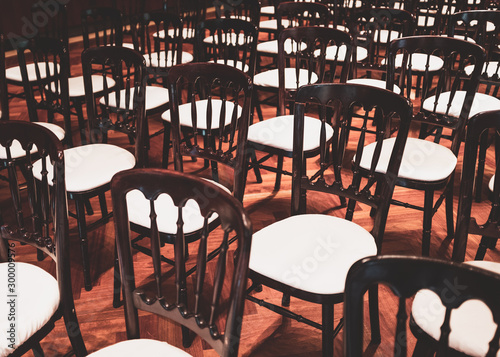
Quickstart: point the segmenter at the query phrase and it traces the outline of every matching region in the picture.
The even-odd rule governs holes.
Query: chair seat
[[[126,340],[104,348],[88,355],[88,357],[118,357],[116,356],[125,357],[136,357],[141,355],[151,357],[187,357],[192,355],[180,349],[165,342],[148,339],[136,339],[132,340]]]
[[[311,74],[311,78],[309,81],[309,71],[306,69],[300,69],[299,72],[298,82],[297,84],[296,68],[285,68],[285,90],[292,90],[297,89],[302,86],[308,84],[313,84],[318,81],[318,77],[316,73],[312,72]],[[254,85],[257,86],[266,87],[279,88],[279,80],[278,69],[273,69],[263,72],[259,73],[254,76]]]
[[[457,161],[456,157],[451,150],[443,146],[430,141],[414,138],[408,138],[405,147],[398,177],[402,178],[427,182],[431,182],[443,180],[450,176],[455,169]],[[389,138],[384,140],[380,157],[376,170],[378,173],[386,173],[389,161],[395,142],[395,138]],[[376,143],[371,143],[364,148],[360,165],[364,169],[369,169],[374,152]]]
[[[117,146],[109,144],[92,144],[88,145],[80,146],[64,150],[65,160],[65,176],[66,188],[69,193],[83,193],[100,187],[109,183],[114,175],[121,171],[133,168],[136,162],[133,154],[126,150]],[[41,180],[41,171],[42,163],[39,159],[34,165],[33,171],[36,179]],[[47,168],[49,172],[47,176],[50,185],[52,183],[53,171],[49,162]]]
[[[14,66],[16,67],[12,67],[5,69],[5,75],[6,79],[11,81],[22,82],[22,78],[21,71],[19,66]],[[29,81],[36,81],[37,79],[35,63],[31,63],[26,65],[28,76]],[[39,63],[38,65],[40,76],[42,79],[47,77],[46,68],[46,63]],[[48,64],[50,75],[54,74],[54,65],[51,61]],[[59,63],[57,67],[59,71]]]
[[[274,15],[274,6],[262,6],[260,11],[261,15]]]
[[[469,118],[480,112],[482,112],[500,109],[500,99],[483,93],[476,93],[469,114]],[[456,91],[456,92],[448,112],[448,115],[452,117],[458,118],[466,95],[466,91]],[[436,113],[441,114],[445,114],[448,107],[448,103],[450,98],[450,92],[443,92],[439,97],[436,109]],[[433,111],[436,99],[434,95],[430,97],[425,99],[422,105],[423,110]]]
[[[413,53],[411,56],[412,71],[425,72],[427,64],[429,66],[428,71],[437,71],[441,69],[444,64],[444,60],[437,56],[420,53]],[[397,54],[395,58],[395,68],[401,68],[404,56],[403,54]],[[384,58],[381,63],[384,65],[387,63],[386,59]],[[429,63],[426,62],[429,61]]]
[[[229,34],[223,34],[222,37],[222,43],[229,43],[235,45],[233,44],[243,45],[248,42],[246,40],[248,36],[242,33],[237,34],[235,33],[231,33]],[[204,38],[203,42],[209,44],[218,44],[219,38],[218,36],[209,36],[205,38]]]
[[[16,331],[15,335],[17,340],[13,347],[17,348],[49,321],[59,306],[60,300],[59,286],[57,280],[50,274],[44,270],[34,265],[25,263],[17,262],[15,265],[15,319]],[[3,286],[0,301],[0,313],[4,316],[0,320],[0,337],[3,341],[0,344],[0,356],[7,356],[14,350],[8,347],[10,334],[8,332],[11,321],[7,318],[11,308],[8,303],[11,298],[7,295],[9,266],[9,263],[0,263],[0,282]]]
[[[154,202],[159,232],[169,234],[175,234],[177,230],[178,208],[174,205],[170,196],[162,193]],[[133,190],[128,193],[126,198],[129,221],[143,227],[150,229],[151,227],[149,214],[150,210],[150,203],[139,190]],[[183,209],[184,233],[192,233],[201,230],[204,224],[204,219],[200,212],[200,208],[194,200],[189,200]],[[230,194],[230,190],[215,181],[207,180],[221,188]],[[209,223],[217,219],[218,214],[213,214],[209,219]]]
[[[145,110],[148,111],[153,110],[165,105],[169,102],[169,94],[168,89],[162,87],[154,86],[146,86],[146,90],[145,94],[146,98],[145,103]],[[124,89],[119,92],[120,103],[119,108],[122,109],[126,109],[125,101],[125,97],[126,89]],[[117,107],[117,100],[118,94],[109,96],[108,106],[112,107]],[[135,92],[133,88],[130,97],[128,109],[133,109],[134,105],[134,100],[133,96]],[[99,101],[100,105],[105,105],[105,98],[103,96]]]
[[[493,320],[491,312],[487,306],[482,302],[478,300],[467,300],[457,309],[452,311],[450,323],[451,331],[449,339],[449,346],[456,350],[471,356],[485,356],[488,350],[488,344],[493,338],[496,329],[496,325]],[[439,297],[433,292],[427,289],[419,291],[416,295],[412,307],[412,315],[416,324],[429,335],[437,341],[441,335],[440,328],[444,320],[445,309],[441,302]],[[476,267],[488,270],[500,274],[500,263],[481,261],[475,261],[466,263]],[[456,290],[455,294],[451,289],[449,298],[450,298],[461,292]],[[499,351],[496,356],[500,356]]]
[[[401,34],[397,31],[381,29],[382,30],[375,30],[373,33],[373,40],[374,42],[387,43],[400,37],[401,37]],[[361,38],[365,38],[367,34],[362,31],[357,35]],[[380,36],[380,41],[379,39]]]
[[[278,26],[277,21],[276,19],[269,19],[271,20],[266,20],[260,21],[259,25],[259,29],[262,30],[277,30]],[[291,21],[286,19],[282,19],[282,24],[283,28],[287,28],[291,26]],[[298,26],[295,20],[294,22],[294,26]]]
[[[168,52],[167,56],[165,52],[158,53],[154,52],[153,53],[144,55],[146,66],[151,67],[170,67],[177,64],[177,53],[172,58],[172,52]],[[192,54],[183,51],[181,55],[181,64],[192,62],[194,58]]]
[[[59,140],[63,140],[65,136],[65,132],[63,128],[55,124],[43,122],[35,122],[35,124],[45,127],[51,131],[56,135]],[[11,146],[11,157],[14,159],[23,157],[26,155],[26,151],[22,147],[20,143],[16,140],[14,140]],[[7,160],[7,153],[4,147],[0,146],[0,160]],[[36,146],[35,145],[29,153],[33,154],[37,152]]]
[[[267,41],[257,44],[257,51],[260,52],[272,54],[278,54],[278,41],[276,40],[270,40],[272,41]],[[297,46],[292,43],[291,39],[287,39],[284,43],[284,48],[286,53],[291,53],[295,51]],[[301,43],[300,48],[300,50],[305,50],[307,46],[307,44],[303,43]]]
[[[339,49],[337,45],[329,46],[326,49],[325,57],[327,61],[333,61],[338,60],[336,61],[344,62],[345,60],[347,49],[346,45],[341,45]],[[365,60],[368,56],[368,52],[366,48],[358,46],[356,56],[358,62]],[[319,56],[321,50],[316,50],[315,53],[316,56]]]
[[[495,175],[493,175],[490,180],[488,184],[488,189],[492,192],[494,191],[494,187]]]
[[[68,79],[69,93],[69,98],[85,97],[85,93],[84,82],[83,76],[78,76],[76,77],[72,77]],[[93,92],[96,93],[103,91],[104,88],[102,76],[98,75],[91,75],[92,86]],[[111,77],[106,77],[106,82],[109,89],[115,86],[115,82]],[[51,91],[56,93],[56,87],[55,83],[51,83]],[[57,88],[58,93],[59,88]]]
[[[483,67],[481,74],[485,74],[489,78],[493,77],[495,75],[500,76],[500,62],[496,61],[489,61],[491,62],[486,62]],[[464,70],[467,75],[471,75],[473,71],[475,66],[473,65],[469,65],[464,68]]]
[[[381,80],[369,78],[356,78],[358,79],[353,79],[347,80],[346,84],[347,83],[359,84],[371,86],[383,89],[387,89],[386,88],[387,85],[385,80]],[[399,94],[401,93],[401,90],[395,83],[393,87],[393,92]]]
[[[218,59],[217,62],[218,63],[227,65],[231,67],[234,67],[244,72],[248,72],[249,70],[249,65],[240,61],[236,61],[236,65],[235,66],[235,61],[230,59],[226,60],[222,59]],[[212,63],[215,61],[210,61],[208,62]]]
[[[267,226],[253,235],[250,259],[250,269],[273,280],[304,291],[319,294],[338,294],[344,292],[345,281],[349,267],[359,259],[377,254],[377,248],[373,236],[362,227],[350,221],[336,217],[318,214],[304,214],[290,217]]]
[[[183,39],[190,39],[195,37],[195,29],[193,28],[186,27],[182,29],[182,35]],[[160,31],[156,32],[152,35],[154,38],[159,37],[157,38],[163,39],[165,38],[165,34],[164,29]],[[167,33],[169,37],[174,37],[175,35],[175,29],[171,28],[173,29],[168,29]]]
[[[196,100],[197,116],[197,128],[202,130],[208,128],[206,113],[207,113],[208,100]],[[191,107],[191,103],[186,103],[179,106],[179,117],[181,126],[192,127]],[[211,128],[215,129],[219,128],[220,115],[222,106],[222,101],[219,99],[212,99],[212,119]],[[234,103],[232,102],[225,102],[225,118],[224,126],[228,126],[231,122]],[[167,122],[171,122],[170,113],[170,109],[162,114],[161,118]],[[237,114],[240,118],[243,109],[238,105]]]
[[[254,143],[268,146],[289,152],[293,152],[293,139],[294,115],[285,115],[268,119],[254,124],[249,127],[248,134],[248,141]],[[304,119],[304,151],[309,151],[319,148],[320,138],[321,122],[317,119],[305,116]],[[331,139],[334,130],[328,123],[326,126],[326,136],[327,140]]]

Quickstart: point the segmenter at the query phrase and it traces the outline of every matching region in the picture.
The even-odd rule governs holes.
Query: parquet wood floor
[[[93,288],[90,292],[84,290],[81,269],[81,260],[75,220],[70,218],[72,270],[76,308],[84,338],[89,352],[95,351],[116,342],[126,339],[123,308],[113,309],[112,304],[112,295],[114,227],[112,221],[89,232],[89,247]],[[321,335],[319,331],[300,323],[286,319],[252,303],[247,301],[242,332],[241,355],[258,356],[321,356]],[[281,188],[278,192],[273,192],[274,174],[262,171],[264,183],[256,183],[254,173],[249,173],[244,205],[251,217],[255,231],[290,215],[290,196],[291,182],[289,177],[284,177]],[[383,249],[383,254],[421,255],[422,212],[393,206],[389,213]],[[394,327],[395,300],[387,289],[381,289],[381,309],[382,343],[378,346],[366,347],[366,356],[392,356],[392,335]],[[181,347],[180,327],[175,324],[141,312],[141,329],[143,338],[161,338],[174,345]],[[444,207],[440,207],[433,220],[430,256],[450,260],[453,242],[446,239],[446,232]],[[55,330],[41,342],[47,356],[54,357],[69,355],[71,348],[62,321],[58,321]],[[308,213],[323,213],[342,216],[344,210],[335,210],[339,200],[320,194],[310,194],[308,198]],[[292,298],[291,308],[303,315],[317,321],[321,321],[321,308],[317,305],[303,302]],[[419,192],[397,187],[394,198],[418,204],[423,204],[423,195]],[[48,260],[37,262],[35,253],[27,247],[16,246],[18,259],[51,268],[51,264]],[[195,356],[215,356],[215,352],[197,338],[187,351]],[[17,120],[28,120],[27,109],[23,101],[15,100],[11,102],[11,118]],[[369,230],[372,223],[368,208],[359,206],[356,210],[354,220]],[[162,140],[161,136],[152,140],[150,157],[152,165],[159,166]],[[72,74],[82,73],[79,63],[80,43],[73,43],[71,48]],[[279,304],[282,295],[265,287],[257,296]],[[474,206],[474,216],[486,219],[489,209],[488,200]],[[468,247],[467,259],[471,261],[477,249],[479,237],[470,236]],[[8,207],[9,193],[4,181],[0,186],[1,207]],[[491,176],[494,162],[492,147],[488,151],[485,180]],[[343,355],[342,331],[335,341],[335,356]],[[111,134],[110,142],[129,147],[126,138]],[[496,249],[487,253],[486,260],[500,261],[500,251]],[[150,119],[151,131],[161,126],[159,116]],[[342,316],[342,303],[335,308],[335,322]],[[264,107],[265,118],[273,116],[275,108]],[[458,201],[458,180],[455,181],[455,208]],[[141,254],[135,254],[134,258],[141,268]],[[93,202],[96,220],[99,215],[97,202]],[[186,173],[195,170],[194,164],[187,164]],[[227,181],[230,176],[223,172],[221,181]],[[461,159],[460,155],[457,177],[460,177]],[[291,168],[291,160],[285,160],[285,165]],[[370,335],[366,328],[366,346]],[[8,64],[14,63],[14,59],[9,59]],[[414,342],[409,334],[412,347]],[[75,131],[73,137],[78,139]]]

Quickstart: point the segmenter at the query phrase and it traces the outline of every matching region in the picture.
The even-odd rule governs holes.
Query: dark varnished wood
[[[215,14],[217,18],[233,18],[242,19],[246,21],[250,22],[256,26],[258,26],[260,21],[260,11],[261,5],[260,0],[244,0],[237,2],[223,0],[214,3],[215,7]]]
[[[117,8],[96,7],[81,11],[81,22],[84,48],[86,49],[90,47],[114,45],[117,46],[121,46],[123,42],[122,14]]]
[[[5,62],[5,41],[3,33],[0,33],[0,109],[2,113],[0,117],[1,120],[9,120],[9,102],[7,84],[5,76],[5,71],[6,67]]]

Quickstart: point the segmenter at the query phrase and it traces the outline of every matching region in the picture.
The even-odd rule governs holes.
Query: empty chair
[[[272,310],[322,330],[322,347],[324,356],[333,356],[333,340],[340,327],[334,328],[334,304],[342,301],[346,274],[352,264],[361,258],[377,254],[382,245],[385,224],[411,120],[411,103],[404,98],[385,89],[353,84],[318,84],[301,87],[296,95],[293,147],[292,216],[271,224],[254,234],[250,262],[251,292],[262,284],[284,293],[283,305],[287,307],[291,296],[322,305],[322,324],[307,319],[283,308],[249,295],[248,299]],[[371,232],[352,222],[354,207],[350,205],[344,219],[325,214],[307,213],[306,195],[312,191],[341,197],[377,208]],[[391,134],[386,129],[392,118],[400,118],[400,126],[384,180],[378,180],[374,169],[379,163],[380,156],[376,154],[371,161],[370,177],[365,181],[361,181],[360,160],[364,155],[367,120],[373,120],[377,129],[377,153],[386,145],[381,139]],[[306,168],[305,160],[309,138],[304,136],[307,124],[317,133],[320,157],[319,162]],[[344,158],[349,134],[343,127],[351,121],[358,124],[361,130],[358,142],[354,143],[356,155],[351,166]],[[372,335],[375,340],[380,338],[378,329],[377,292],[373,290]],[[353,118],[354,111],[366,113],[363,120]],[[306,114],[315,120],[314,124],[305,120]],[[333,128],[333,136],[328,135],[329,127]],[[307,263],[307,269],[301,269]]]
[[[231,1],[225,0],[215,2],[215,13],[217,18],[231,18],[244,20],[250,22],[255,25],[259,27],[260,19],[260,12],[261,7],[260,0],[242,0],[238,2]]]
[[[407,301],[414,296],[410,322],[410,327],[418,339],[416,348],[413,352],[413,356],[434,355],[455,355],[450,352],[457,351],[469,356],[496,356],[499,348],[500,298],[500,271],[499,264],[473,266],[427,258],[402,256],[380,256],[363,259],[351,267],[346,281],[344,311],[345,322],[344,333],[345,356],[363,356],[363,314],[364,296],[367,291],[380,284],[387,286],[398,301],[392,309],[396,322],[394,338],[394,356],[407,356],[407,326],[408,322]],[[417,331],[416,321],[432,335],[427,335],[423,330]],[[431,343],[423,345],[422,340],[427,340]],[[382,344],[391,344],[387,340]]]
[[[201,2],[197,0],[176,0],[174,4],[172,4],[167,1],[163,1],[163,10],[166,12],[170,12],[179,16],[182,20],[182,38],[185,43],[194,44],[196,33],[196,28],[201,21],[205,20],[206,16],[207,4],[203,1]],[[154,37],[162,37],[165,35],[163,30],[152,36]],[[169,30],[171,34],[173,30]]]
[[[118,9],[114,8],[98,7],[90,9],[84,10],[81,13],[81,21],[83,40],[84,49],[99,46],[122,46],[123,42],[122,13]]]
[[[0,152],[7,158],[4,163],[8,168],[9,184],[12,197],[12,205],[15,221],[1,227],[0,257],[3,262],[0,265],[1,276],[0,280],[4,287],[0,311],[4,314],[6,322],[9,312],[14,319],[8,323],[3,323],[0,332],[5,339],[0,346],[0,356],[22,356],[31,349],[35,355],[44,355],[39,343],[54,327],[54,323],[62,317],[75,354],[79,356],[86,356],[87,352],[81,335],[73,299],[71,279],[68,218],[65,183],[65,157],[60,139],[47,129],[32,123],[16,121],[0,121]],[[15,251],[18,244],[27,244],[48,256],[55,262],[55,274],[33,265],[22,262],[22,256]],[[33,167],[33,161],[37,158],[47,159],[52,165]],[[17,170],[20,166],[24,175],[24,180],[18,180]],[[34,176],[41,176],[41,181],[35,181]],[[7,288],[12,295],[8,297]],[[14,300],[14,305],[8,303]],[[22,186],[24,192],[20,192]]]
[[[162,341],[140,338],[138,310],[142,310],[176,322],[182,326],[184,347],[190,346],[188,329],[197,334],[221,356],[237,356],[242,322],[252,233],[251,223],[240,202],[218,186],[205,180],[184,174],[160,169],[139,169],[120,173],[114,177],[111,186],[115,218],[115,230],[125,297],[125,317],[128,341],[120,342],[89,355],[93,357],[116,356],[135,356],[149,350],[157,355],[189,356],[188,354]],[[146,216],[152,231],[151,244],[153,251],[149,266],[155,283],[143,286],[137,286],[142,281],[136,278],[130,245],[129,218],[127,211],[127,199],[133,192],[140,195],[148,202]],[[175,232],[176,237],[174,250],[175,262],[174,272],[162,265],[160,255],[161,240],[158,233],[164,220],[172,220],[157,208],[164,200],[169,200],[174,208],[171,213],[178,217]],[[187,241],[188,220],[197,209],[199,217],[198,223],[204,232],[192,270],[196,272],[194,283],[187,279],[186,273],[188,269],[184,247]],[[211,245],[218,245],[220,252],[216,261],[207,261],[207,247]],[[216,215],[222,229],[210,233],[207,224]],[[236,236],[237,254],[229,248],[229,239]],[[150,330],[148,334],[156,334]]]

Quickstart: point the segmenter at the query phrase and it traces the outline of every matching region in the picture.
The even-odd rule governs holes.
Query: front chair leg
[[[333,303],[323,303],[322,306],[322,357],[332,357],[334,353],[334,310]]]
[[[284,158],[283,155],[278,154],[277,169],[276,178],[275,182],[274,191],[279,191],[281,184],[281,179],[283,168],[283,162]]]
[[[80,243],[82,258],[82,262],[84,278],[84,285],[86,290],[89,291],[92,289],[90,273],[90,268],[88,248],[87,233],[85,213],[84,206],[84,199],[75,199],[78,230],[80,238]]]
[[[422,256],[429,256],[430,248],[430,244],[432,221],[433,211],[434,191],[430,189],[425,191],[424,206],[423,228],[422,247]]]
[[[117,308],[121,306],[120,296],[121,288],[121,278],[120,273],[119,262],[117,252],[117,245],[116,240],[115,238],[114,251],[114,280],[113,285],[114,283],[113,290],[113,308]]]
[[[371,343],[375,344],[379,344],[381,341],[380,327],[379,318],[379,313],[378,290],[378,286],[373,286],[375,287],[370,288],[368,294],[369,292],[369,313],[370,317],[371,337]]]
[[[446,214],[447,234],[447,238],[449,239],[453,239],[454,237],[454,229],[453,206],[453,183],[454,181],[452,177],[451,179],[447,186],[448,186],[445,193],[445,206]]]
[[[34,357],[43,357],[45,356],[43,351],[41,347],[39,342],[36,342],[32,349],[32,350]]]

